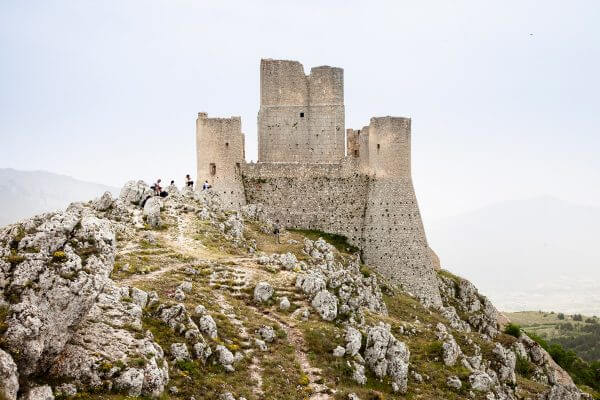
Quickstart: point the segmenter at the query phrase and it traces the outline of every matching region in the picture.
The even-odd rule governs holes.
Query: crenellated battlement
[[[234,209],[248,203],[262,203],[268,216],[281,226],[320,230],[346,236],[350,243],[360,248],[363,260],[396,283],[429,303],[439,305],[441,301],[433,266],[432,250],[428,246],[412,182],[411,171],[411,118],[386,116],[370,118],[369,125],[357,130],[345,129],[344,82],[344,69],[326,66],[313,67],[307,76],[302,65],[298,61],[263,59],[260,64],[260,109],[258,113],[258,163],[245,163],[244,158],[244,138],[239,117],[223,118],[209,118],[206,113],[197,113],[198,182],[208,180]]]

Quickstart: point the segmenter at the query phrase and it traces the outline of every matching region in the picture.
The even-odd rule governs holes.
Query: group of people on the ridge
[[[161,184],[162,180],[159,178],[151,187],[154,193],[154,195],[162,197],[167,197],[169,193],[162,188]],[[192,188],[192,190],[194,186],[194,182],[191,178],[188,173],[185,177],[185,181],[186,187]],[[202,190],[207,190],[213,187],[208,183],[207,179],[202,186]],[[170,186],[175,186],[175,181],[171,179]]]

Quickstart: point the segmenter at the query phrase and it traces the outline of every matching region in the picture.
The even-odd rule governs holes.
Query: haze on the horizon
[[[256,159],[256,116],[259,104],[259,58],[280,58],[301,60],[307,73],[313,66],[328,64],[345,68],[346,127],[361,128],[374,115],[401,115],[413,118],[413,175],[425,222],[509,199],[550,195],[581,204],[600,205],[600,134],[600,73],[600,3],[593,1],[560,2],[556,1],[456,2],[281,2],[109,1],[6,1],[0,3],[0,136],[3,154],[0,166],[26,170],[46,170],[117,187],[130,178],[178,180],[195,171],[195,114],[201,110],[215,116],[242,115],[248,159]]]

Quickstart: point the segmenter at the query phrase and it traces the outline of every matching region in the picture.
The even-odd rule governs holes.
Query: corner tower
[[[206,113],[200,112],[196,121],[197,167],[197,184],[199,188],[206,180],[212,185],[214,190],[222,197],[226,205],[234,209],[238,209],[245,204],[245,197],[241,175],[241,165],[244,161],[244,136],[241,130],[241,117],[221,118],[209,118]]]
[[[379,272],[402,285],[405,290],[414,294],[429,304],[442,305],[431,257],[411,177],[411,120],[407,118],[389,117],[371,118],[370,125],[362,129],[361,134],[368,128],[368,153],[366,162],[368,172],[373,178],[369,185],[362,241],[363,258],[366,264],[376,265]]]
[[[305,75],[303,65],[296,61],[263,59],[260,68],[260,109],[258,115],[258,162],[267,162],[339,163],[345,154],[345,120],[343,82],[343,69],[326,66],[312,68],[309,76]]]

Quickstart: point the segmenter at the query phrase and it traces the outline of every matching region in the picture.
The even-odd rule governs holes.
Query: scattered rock
[[[47,385],[37,386],[31,388],[23,395],[18,400],[54,400],[54,395],[53,395],[51,387]]]
[[[269,300],[273,295],[274,294],[274,290],[270,284],[268,282],[262,281],[257,284],[254,291],[254,300],[258,302],[265,302]]]
[[[270,326],[263,325],[258,329],[258,333],[261,338],[266,342],[273,342],[273,341],[275,337],[275,333],[274,328]]]
[[[337,308],[337,298],[327,290],[321,290],[312,300],[311,304],[317,311],[323,319],[328,321],[332,321],[336,318],[338,309]]]
[[[291,305],[289,299],[286,297],[282,297],[279,304],[279,309],[283,311],[285,311],[289,309]]]
[[[336,357],[343,357],[345,354],[345,348],[341,346],[337,346],[333,351],[333,355]]]
[[[177,361],[184,360],[188,360],[190,359],[190,355],[186,344],[184,343],[173,343],[171,346],[170,350],[172,358]]]
[[[206,314],[201,317],[198,322],[199,322],[199,329],[203,332],[207,334],[210,338],[215,339],[219,336],[218,335],[217,326],[212,316]]]
[[[469,380],[471,388],[476,391],[487,392],[489,391],[493,384],[493,380],[487,373],[480,371],[476,371],[469,376]]]
[[[162,204],[159,196],[153,196],[146,201],[144,205],[143,211],[143,215],[146,217],[146,221],[149,226],[153,228],[157,228],[161,226],[161,215],[160,215]]]
[[[348,327],[346,333],[345,337],[346,345],[346,353],[351,356],[355,356],[359,351],[361,347],[362,343],[362,336],[360,332],[356,329],[352,327]]]
[[[446,382],[447,386],[455,389],[459,389],[462,387],[462,383],[460,379],[456,376],[449,376]]]

